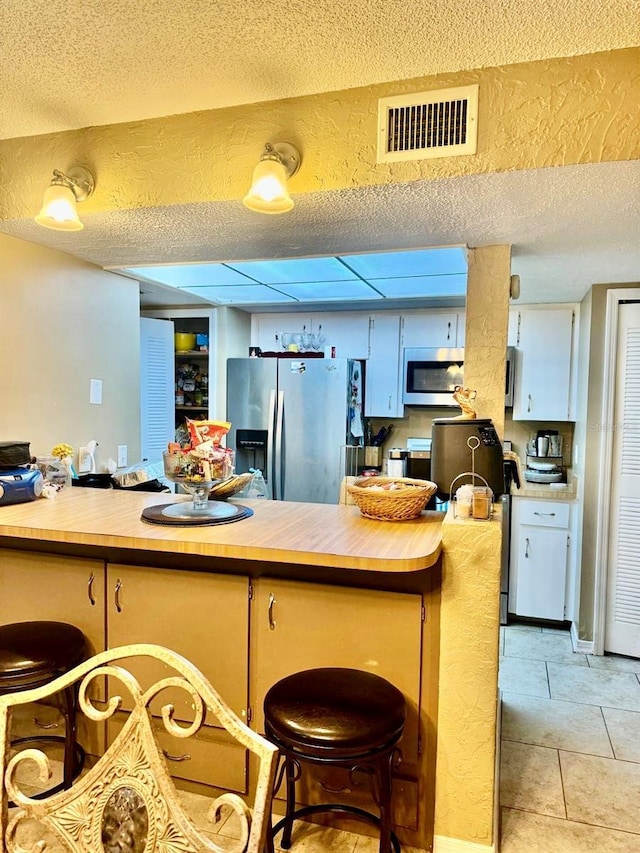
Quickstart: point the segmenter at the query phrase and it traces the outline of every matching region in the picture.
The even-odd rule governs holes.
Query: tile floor
[[[500,790],[502,824],[500,853],[640,853],[640,661],[614,656],[596,657],[573,653],[568,632],[512,624],[501,630],[500,688],[503,692],[502,713],[502,752]],[[378,853],[377,840],[356,834],[298,822],[294,830],[292,853]],[[185,807],[202,829],[207,827],[208,798],[181,792]],[[235,834],[233,816],[216,826],[216,843],[232,848]],[[414,848],[403,847],[403,853],[425,853]],[[50,853],[64,853],[54,843]]]
[[[500,671],[502,698],[502,752],[500,790],[502,824],[500,853],[640,853],[640,660],[613,656],[597,657],[573,653],[569,632],[513,624],[502,629]]]

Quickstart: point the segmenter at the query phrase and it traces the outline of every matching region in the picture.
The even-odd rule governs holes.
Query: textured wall
[[[291,99],[12,140],[0,142],[0,215],[4,220],[30,217],[39,206],[50,170],[83,163],[93,168],[98,178],[97,190],[83,206],[85,213],[219,200],[237,200],[245,194],[248,177],[267,140],[287,139],[301,148],[304,166],[291,182],[291,193],[322,192],[435,178],[582,163],[640,158],[640,142],[628,129],[634,125],[640,76],[640,49],[628,49],[591,55],[488,68]],[[476,156],[425,160],[409,163],[376,165],[377,101],[382,96],[459,86],[477,82],[480,86],[478,152]]]
[[[466,386],[477,391],[476,408],[478,417],[492,419],[500,437],[504,437],[505,410],[504,404],[510,277],[510,246],[491,246],[469,251],[466,311],[465,352],[464,378]]]
[[[442,573],[438,725],[437,742],[435,835],[490,846],[493,841],[498,655],[501,527],[499,505],[492,521],[454,520],[450,511],[443,525],[443,562]]]

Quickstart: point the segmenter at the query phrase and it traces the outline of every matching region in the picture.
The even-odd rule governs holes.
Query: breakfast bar
[[[0,508],[0,622],[50,618],[75,624],[88,636],[95,650],[137,642],[153,642],[170,647],[194,661],[239,715],[261,731],[263,697],[273,682],[294,671],[328,665],[368,669],[394,682],[407,698],[408,718],[402,745],[403,758],[394,781],[394,824],[402,843],[427,849],[437,837],[459,837],[455,821],[460,802],[465,802],[466,825],[478,840],[492,831],[497,670],[499,521],[467,522],[426,511],[412,521],[382,522],[364,518],[356,506],[242,500],[252,514],[234,523],[187,527],[148,523],[140,518],[144,508],[185,498],[171,495],[92,489],[64,489],[54,498]],[[174,774],[188,790],[203,785],[250,794],[253,782],[244,754],[233,751],[213,724],[201,738],[202,753],[176,764]],[[333,780],[316,785],[310,779],[304,793],[309,803],[321,801]],[[100,734],[86,732],[85,747],[100,752]],[[362,792],[352,791],[354,805],[363,805]],[[478,720],[477,707],[484,704],[487,721]],[[466,713],[476,713],[471,731]]]

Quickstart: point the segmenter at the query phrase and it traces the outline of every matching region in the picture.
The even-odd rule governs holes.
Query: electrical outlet
[[[79,448],[78,455],[78,473],[87,473],[91,472],[92,464],[91,454],[86,446],[84,446]]]
[[[128,463],[127,460],[127,456],[128,450],[127,445],[119,445],[117,448],[117,463],[118,467],[126,467]]]

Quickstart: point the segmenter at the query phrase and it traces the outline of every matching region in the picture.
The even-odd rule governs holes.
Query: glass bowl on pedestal
[[[209,494],[213,485],[226,478],[215,476],[210,462],[192,451],[177,451],[164,451],[163,456],[165,477],[175,484],[180,486],[191,496],[191,500],[168,504],[162,514],[174,519],[228,518],[236,513],[236,508],[220,501],[209,501]]]

